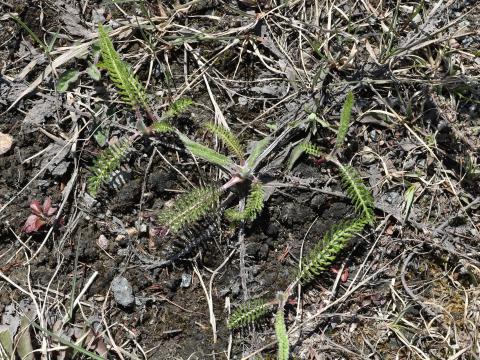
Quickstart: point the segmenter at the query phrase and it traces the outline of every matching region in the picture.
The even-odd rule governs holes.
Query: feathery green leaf
[[[242,212],[232,209],[227,210],[225,214],[227,218],[233,221],[248,220],[252,221],[255,220],[262,210],[264,205],[264,195],[265,193],[262,184],[258,181],[254,181],[251,185],[250,191],[246,201],[245,208]]]
[[[336,144],[337,149],[342,146],[344,142],[350,123],[351,113],[354,103],[354,94],[350,91],[347,95],[342,110],[340,118],[340,122],[337,135]]]
[[[267,313],[269,309],[269,305],[264,300],[260,299],[254,299],[247,302],[236,309],[229,317],[227,325],[229,329],[233,329],[241,327],[253,322],[257,320]]]
[[[303,150],[306,154],[318,157],[322,156],[323,153],[320,148],[316,146],[309,142],[305,142],[301,144]]]
[[[243,160],[244,158],[244,150],[240,143],[238,139],[231,131],[227,129],[222,126],[212,123],[208,123],[204,126],[211,132],[222,140],[225,145],[230,151],[232,153],[237,156],[238,159]]]
[[[193,102],[191,99],[185,98],[180,98],[170,105],[168,109],[162,117],[165,118],[169,118],[176,117],[180,115],[186,111],[187,109]]]
[[[209,162],[221,166],[227,166],[233,164],[232,160],[224,155],[217,152],[216,151],[196,142],[191,140],[183,134],[178,132],[179,137],[185,146],[192,154]]]
[[[338,253],[345,247],[349,240],[362,230],[365,225],[365,219],[355,219],[355,220],[338,225],[326,233],[322,240],[314,246],[303,263],[301,270],[298,276],[299,280],[303,283],[307,283],[316,277],[322,271],[328,268],[328,267],[335,259]]]
[[[284,314],[284,309],[281,305],[277,311],[275,319],[275,332],[278,343],[278,347],[277,360],[289,360],[289,344],[287,332],[285,323]]]
[[[366,187],[361,178],[353,167],[349,166],[345,166],[338,162],[337,165],[339,168],[341,175],[341,179],[346,191],[352,202],[356,210],[369,224],[373,223],[375,219],[374,214],[374,200],[372,194]]]
[[[182,195],[177,199],[172,207],[164,209],[159,215],[159,223],[164,226],[170,229],[171,232],[177,232],[185,226],[202,218],[209,210],[217,208],[220,196],[220,190],[213,186],[208,186],[195,189],[188,193]]]
[[[121,60],[120,56],[115,49],[111,40],[102,24],[99,24],[98,28],[100,49],[101,49],[102,62],[98,64],[99,67],[107,70],[111,80],[117,88],[122,99],[128,104],[133,107],[141,106],[148,107],[146,96],[146,92],[143,86],[127,64]]]
[[[151,126],[152,131],[156,133],[164,133],[171,132],[175,131],[175,128],[167,121],[156,121],[158,122],[154,122]]]
[[[91,196],[95,197],[97,194],[101,186],[110,180],[112,173],[119,167],[122,160],[126,155],[132,142],[127,139],[121,139],[115,144],[111,145],[97,156],[90,168],[91,175],[87,181],[87,189]]]

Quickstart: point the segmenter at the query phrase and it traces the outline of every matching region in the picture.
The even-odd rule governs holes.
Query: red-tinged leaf
[[[44,214],[49,217],[53,215],[57,212],[57,208],[51,207],[50,207],[48,211]]]
[[[44,200],[43,209],[43,215],[49,217],[55,214],[57,210],[58,209],[51,206],[52,204],[51,199],[52,198],[48,197]]]
[[[22,229],[26,234],[38,231],[45,223],[45,221],[41,219],[41,218],[34,214],[31,214],[27,219]]]
[[[286,301],[288,302],[287,303],[290,305],[297,305],[297,300],[295,299],[290,299]]]
[[[340,280],[344,283],[348,281],[349,276],[349,272],[348,268],[344,268],[344,269],[341,275]],[[338,266],[332,266],[330,270],[332,273],[337,274],[338,274],[339,270]]]
[[[47,214],[49,211],[51,207],[51,199],[52,198],[48,197],[46,198],[45,199],[43,205],[43,214]]]
[[[37,200],[33,200],[30,204],[30,208],[34,214],[39,215],[39,216],[43,214],[43,211],[42,206],[41,206],[39,201]]]
[[[322,165],[323,164],[327,162],[328,161],[324,158],[320,158],[318,159],[314,159],[313,161],[315,166],[317,166],[317,167]]]

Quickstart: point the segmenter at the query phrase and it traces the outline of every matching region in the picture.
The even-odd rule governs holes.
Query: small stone
[[[361,158],[362,159],[362,163],[366,165],[369,165],[375,162],[375,156],[371,148],[367,146],[366,145],[363,149],[362,155]]]
[[[57,177],[61,177],[66,174],[67,171],[70,163],[65,161],[63,161],[61,162],[57,166],[56,165],[52,171],[52,175]]]
[[[142,234],[146,234],[148,230],[147,224],[144,223],[139,221],[136,221],[135,224],[136,230],[137,228],[138,233]]]
[[[97,243],[99,246],[101,248],[105,250],[108,246],[108,240],[103,234],[101,235],[100,235],[97,241]]]
[[[191,285],[192,277],[190,274],[184,273],[183,273],[181,278],[181,282],[180,287],[183,288],[187,288]]]
[[[2,155],[9,151],[13,143],[13,139],[10,135],[6,134],[0,132],[0,155]]]
[[[129,227],[131,228],[127,228],[126,231],[129,237],[132,237],[138,235],[138,230],[134,227]]]
[[[85,192],[82,197],[82,202],[84,206],[88,209],[92,208],[94,205],[96,201],[92,196]]]
[[[132,286],[126,278],[121,276],[118,276],[113,279],[111,286],[114,297],[116,302],[120,305],[124,307],[130,307],[134,304],[135,298],[134,298]]]

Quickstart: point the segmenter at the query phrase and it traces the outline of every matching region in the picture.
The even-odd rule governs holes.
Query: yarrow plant
[[[204,129],[221,143],[225,151],[219,151],[194,140],[176,128],[172,123],[172,119],[181,114],[192,104],[191,100],[181,99],[173,104],[160,118],[153,114],[149,106],[145,89],[128,65],[120,59],[120,55],[116,52],[105,28],[99,25],[99,35],[102,60],[99,66],[107,71],[122,100],[134,110],[137,116],[137,128],[142,135],[164,135],[174,136],[180,141],[184,149],[194,157],[200,159],[218,167],[225,175],[223,184],[219,185],[209,184],[195,188],[177,197],[171,206],[167,206],[158,214],[158,222],[162,229],[162,234],[174,234],[204,218],[208,213],[215,212],[223,213],[222,196],[232,188],[240,185],[247,190],[244,196],[244,206],[239,209],[231,208],[224,210],[225,217],[232,222],[252,222],[260,215],[264,207],[265,195],[264,185],[257,173],[259,166],[275,146],[270,146],[271,139],[267,137],[253,144],[248,153],[237,136],[224,125],[211,122],[204,125]],[[354,168],[341,163],[335,155],[324,154],[322,150],[307,140],[296,147],[307,154],[333,163],[338,169],[342,185],[355,210],[356,218],[344,221],[330,229],[301,262],[294,281],[273,300],[252,299],[234,310],[228,320],[227,325],[232,331],[257,321],[276,309],[274,325],[278,343],[278,360],[288,360],[290,351],[285,318],[285,304],[294,292],[295,285],[300,284],[306,286],[324,271],[328,270],[338,255],[347,245],[349,241],[375,220],[373,197]],[[88,180],[88,191],[95,197],[102,185],[106,183],[125,157],[135,138],[121,140],[98,155],[90,169],[91,175]],[[353,92],[348,92],[340,116],[335,146],[336,153],[344,146],[348,132],[354,100]],[[147,127],[141,115],[142,110],[151,122]],[[276,145],[280,139],[275,139]]]
[[[285,291],[280,293],[277,300],[268,302],[255,300],[239,307],[233,312],[228,323],[229,329],[235,329],[256,321],[265,315],[267,306],[271,310],[276,304],[277,308],[274,324],[278,345],[277,359],[282,360],[287,360],[289,356],[289,343],[286,329],[284,313],[284,306],[288,297],[292,295],[296,284],[300,283],[305,286],[316,278],[324,271],[329,269],[339,253],[343,250],[350,240],[363,230],[365,226],[372,224],[375,220],[373,197],[354,168],[350,166],[345,166],[334,156],[324,154],[321,149],[309,142],[303,142],[300,147],[305,153],[317,157],[323,157],[336,165],[340,173],[341,183],[354,207],[357,217],[351,220],[347,220],[333,227],[324,236],[310,251],[301,264],[295,280],[289,285]],[[337,137],[336,145],[337,149],[343,145],[348,130],[353,102],[353,94],[349,92],[343,107]]]

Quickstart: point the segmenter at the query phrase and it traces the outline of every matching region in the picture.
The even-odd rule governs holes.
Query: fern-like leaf
[[[152,131],[156,133],[164,133],[171,132],[175,131],[175,128],[167,121],[156,121],[158,122],[154,122],[151,126]]]
[[[374,200],[372,194],[366,187],[361,178],[353,167],[349,166],[345,166],[338,162],[337,165],[340,170],[342,182],[358,214],[362,216],[369,224],[373,223],[375,219],[374,214]]]
[[[126,139],[121,139],[115,144],[111,145],[97,156],[90,168],[91,174],[87,181],[87,189],[91,196],[95,197],[97,194],[101,186],[110,180],[113,172],[119,167],[122,160],[126,155],[132,142]]]
[[[226,156],[217,152],[216,151],[196,142],[191,140],[186,136],[184,134],[178,133],[181,140],[185,146],[192,154],[209,162],[223,167],[228,166],[232,164],[232,160]]]
[[[342,146],[345,140],[346,135],[348,131],[351,116],[351,112],[354,104],[354,96],[352,92],[349,92],[346,97],[341,113],[339,126],[336,141],[336,147],[338,148]]]
[[[354,237],[357,233],[361,232],[365,225],[365,219],[356,219],[356,220],[338,225],[325,234],[321,242],[317,243],[313,249],[310,252],[298,276],[299,280],[303,283],[307,283],[319,275],[321,271],[326,270],[335,259],[337,255],[346,245],[350,239]]]
[[[241,212],[233,209],[229,209],[226,213],[226,217],[232,221],[248,220],[252,221],[255,220],[262,210],[264,205],[264,196],[265,192],[262,185],[258,180],[252,183],[249,194],[247,198],[244,211]]]
[[[215,135],[221,139],[230,152],[237,156],[238,159],[243,160],[244,158],[244,150],[239,141],[237,137],[230,131],[224,127],[217,125],[213,123],[207,123],[206,128]]]
[[[229,329],[234,329],[242,327],[248,324],[256,321],[266,314],[269,309],[269,304],[261,299],[255,299],[247,302],[239,307],[231,314],[229,319],[227,325]]]
[[[220,192],[215,186],[207,186],[198,188],[179,197],[171,208],[164,209],[159,215],[159,223],[169,229],[173,233],[177,232],[185,226],[199,220],[210,210],[217,208],[220,196]]]
[[[162,117],[165,118],[169,118],[176,117],[184,113],[193,102],[191,99],[186,98],[177,99],[174,103],[170,105],[168,109]]]
[[[107,32],[103,26],[99,24],[98,28],[100,51],[101,49],[102,62],[98,64],[99,67],[107,70],[110,78],[117,88],[122,99],[128,104],[134,108],[140,106],[147,107],[146,92],[143,86],[127,64],[121,60],[120,56],[115,49],[111,40]]]
[[[287,332],[285,323],[284,314],[284,309],[280,306],[277,311],[275,319],[275,332],[278,344],[278,348],[277,359],[280,360],[289,360],[289,344]]]
[[[301,144],[301,146],[303,150],[306,154],[318,157],[322,156],[323,153],[320,148],[316,146],[309,142],[305,142]]]

